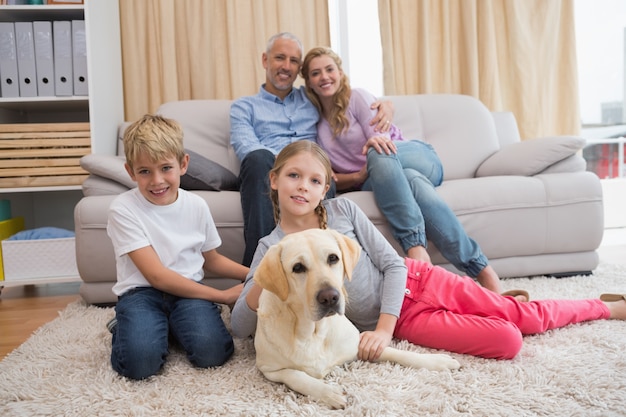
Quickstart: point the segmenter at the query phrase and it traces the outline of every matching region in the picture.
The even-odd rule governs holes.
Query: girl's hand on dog
[[[370,361],[374,361],[378,359],[382,353],[384,349],[390,345],[392,339],[392,335],[382,330],[378,330],[374,331],[366,331],[360,334],[360,340],[358,350],[358,358],[361,360]]]
[[[376,327],[375,331],[368,331],[361,333],[358,351],[358,359],[373,361],[378,359],[382,353],[384,349],[390,345],[395,327],[397,322],[397,317],[391,314],[381,313]]]

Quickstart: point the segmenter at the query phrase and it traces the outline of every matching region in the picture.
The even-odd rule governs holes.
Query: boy
[[[222,365],[234,352],[233,341],[221,318],[218,304],[233,304],[242,290],[242,284],[223,291],[200,284],[205,270],[226,277],[244,280],[249,269],[217,253],[216,248],[222,244],[206,202],[196,195],[179,188],[180,178],[188,169],[189,155],[184,152],[182,128],[176,121],[153,115],[146,115],[128,128],[124,136],[125,167],[137,187],[120,195],[112,202],[109,213],[107,231],[113,243],[116,258],[117,280],[112,290],[118,297],[115,319],[108,325],[113,334],[111,360],[112,367],[120,374],[131,379],[143,379],[155,374],[162,368],[168,353],[168,337],[178,342],[193,365],[203,368]]]

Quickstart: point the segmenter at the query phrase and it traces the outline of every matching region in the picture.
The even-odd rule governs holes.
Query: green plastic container
[[[2,199],[4,200],[0,200],[0,221],[8,220],[12,218],[11,209],[11,204],[10,200]]]

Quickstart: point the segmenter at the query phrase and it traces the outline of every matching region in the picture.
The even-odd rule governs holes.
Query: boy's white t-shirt
[[[136,187],[119,195],[111,204],[108,217],[107,232],[113,243],[116,258],[117,274],[117,281],[112,290],[118,296],[133,288],[151,286],[128,256],[129,252],[148,246],[153,247],[164,266],[194,281],[200,281],[204,276],[203,266],[204,260],[202,253],[219,247],[222,243],[206,202],[201,197],[179,188],[177,201],[167,206],[154,205],[144,198]]]

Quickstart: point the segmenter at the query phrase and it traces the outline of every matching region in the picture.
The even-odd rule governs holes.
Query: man
[[[283,32],[270,37],[266,50],[262,55],[262,63],[266,73],[266,82],[262,85],[258,94],[237,99],[232,105],[230,114],[231,134],[231,143],[237,156],[241,162],[239,178],[241,201],[244,220],[244,237],[246,246],[242,263],[246,266],[250,266],[259,239],[270,233],[275,226],[272,204],[269,198],[268,173],[273,166],[276,154],[289,143],[299,140],[316,140],[316,125],[319,119],[319,113],[306,95],[304,87],[294,88],[293,85],[301,68],[303,53],[302,43],[294,34]],[[370,123],[382,131],[387,130],[393,106],[388,102],[377,102],[372,106],[379,109],[378,113]],[[334,188],[326,196],[334,196]]]

